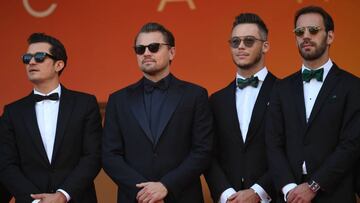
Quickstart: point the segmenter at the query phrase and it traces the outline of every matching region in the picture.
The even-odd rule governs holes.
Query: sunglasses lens
[[[298,27],[300,28],[296,28],[294,31],[295,35],[300,37],[301,36],[304,34],[305,30],[305,28],[303,27]]]
[[[309,33],[313,35],[317,34],[319,30],[319,28],[315,26],[309,26],[308,29]]]
[[[34,57],[35,61],[39,63],[44,61],[46,56],[46,53],[42,52],[38,52],[34,54]]]
[[[255,42],[255,39],[253,38],[245,38],[244,40],[243,38],[244,45],[249,48],[253,46]]]
[[[32,55],[30,54],[25,54],[22,56],[22,60],[24,64],[29,64],[32,58]]]
[[[146,47],[142,45],[137,45],[139,46],[135,46],[134,49],[136,54],[140,55],[144,54]]]
[[[155,53],[159,50],[160,46],[160,43],[152,43],[148,45],[148,48],[150,52]]]
[[[234,48],[238,48],[239,44],[240,46],[241,40],[241,39],[237,37],[235,37],[229,40],[229,42],[231,47]]]

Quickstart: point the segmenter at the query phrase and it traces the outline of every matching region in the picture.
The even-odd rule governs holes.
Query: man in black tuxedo
[[[4,186],[0,183],[0,203],[9,203],[10,199],[11,201],[12,196]],[[1,125],[1,116],[0,119],[0,130],[2,126]],[[3,131],[0,131],[0,136],[2,136]]]
[[[282,192],[287,202],[344,203],[351,203],[355,201],[353,178],[353,166],[359,156],[360,144],[360,87],[358,78],[339,68],[329,57],[329,49],[334,39],[334,24],[330,15],[323,8],[310,6],[300,9],[295,16],[295,30],[296,40],[303,63],[301,70],[287,77],[275,85],[270,104],[269,113],[267,118],[266,137],[270,169],[277,189]]]
[[[106,172],[118,186],[118,203],[139,202],[202,203],[203,199],[200,178],[201,173],[209,166],[212,142],[212,119],[208,102],[207,91],[201,87],[178,79],[170,73],[170,64],[175,55],[175,41],[172,33],[158,23],[147,23],[141,29],[135,39],[135,50],[138,64],[144,76],[141,80],[110,95],[106,110],[103,143],[103,165]]]
[[[233,80],[228,86],[213,94],[210,99],[210,103],[214,118],[215,139],[214,156],[211,165],[205,174],[214,202],[226,203],[227,202],[270,202],[274,197],[274,191],[268,170],[265,143],[265,115],[270,97],[271,90],[276,79],[274,75],[269,72],[265,66],[265,55],[270,48],[267,40],[268,34],[268,30],[265,24],[258,15],[251,13],[243,13],[236,17],[233,24],[231,36],[229,42],[233,60],[237,68],[236,80]]]
[[[95,96],[66,89],[59,81],[59,76],[66,66],[67,60],[66,52],[62,43],[54,37],[41,33],[33,33],[28,40],[29,45],[27,52],[22,58],[29,79],[35,88],[30,95],[5,106],[2,121],[4,132],[1,136],[0,177],[5,186],[15,197],[17,203],[39,202],[44,203],[52,202],[61,203],[69,202],[76,203],[97,203],[93,180],[97,175],[101,167],[101,136],[102,132],[101,119]]]

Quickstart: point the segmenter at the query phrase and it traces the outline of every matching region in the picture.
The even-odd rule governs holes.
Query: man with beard
[[[131,203],[135,202],[142,203],[172,202],[183,203],[202,203],[203,199],[200,177],[201,173],[207,168],[210,161],[212,142],[212,118],[208,102],[207,91],[202,87],[178,79],[170,73],[170,64],[175,56],[175,40],[173,34],[159,23],[147,23],[141,29],[135,39],[134,48],[139,66],[144,76],[137,82],[110,95],[107,106],[106,111],[103,141],[103,165],[106,172],[118,186],[118,203]]]
[[[276,188],[283,193],[286,201],[292,203],[302,202],[325,203],[356,203],[354,191],[352,168],[359,156],[360,146],[360,83],[358,78],[338,67],[329,57],[329,49],[334,39],[334,24],[330,15],[323,8],[310,6],[300,9],[295,16],[295,30],[296,40],[303,63],[301,70],[287,77],[275,85],[270,104],[266,129],[266,138],[270,169]]]
[[[214,202],[238,202],[255,203],[260,201],[265,203],[275,199],[274,191],[270,175],[268,171],[265,142],[265,117],[272,87],[276,80],[275,76],[268,71],[265,65],[265,54],[269,51],[268,30],[265,24],[258,15],[251,13],[243,13],[236,17],[232,28],[231,37],[229,41],[233,61],[237,68],[236,79],[231,82],[228,86],[213,94],[210,99],[211,106],[214,117],[215,141],[215,152],[211,165],[205,174]]]

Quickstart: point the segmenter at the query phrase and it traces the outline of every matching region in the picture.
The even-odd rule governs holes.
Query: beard
[[[324,37],[324,38],[320,43],[318,46],[316,43],[309,40],[302,42],[299,46],[298,44],[298,49],[300,54],[303,58],[304,59],[308,61],[312,61],[320,58],[325,53],[327,49],[327,45],[326,41],[327,37]],[[305,43],[307,43],[316,48],[315,49],[313,52],[307,52],[303,50],[302,49],[302,48]]]
[[[238,68],[240,69],[247,70],[255,66],[262,58],[262,50],[260,50],[255,59],[246,64],[240,64],[236,63],[236,62],[233,58],[233,61]]]

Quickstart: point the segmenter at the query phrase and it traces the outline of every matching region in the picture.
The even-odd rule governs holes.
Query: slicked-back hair
[[[260,31],[260,33],[261,37],[265,40],[267,40],[268,34],[269,31],[268,31],[267,27],[264,22],[257,14],[251,13],[242,13],[235,17],[235,18],[232,29],[234,29],[237,25],[242,24],[256,24]]]
[[[294,20],[294,28],[296,28],[296,24],[298,19],[301,15],[312,13],[314,13],[318,14],[322,16],[326,32],[330,31],[334,31],[334,23],[332,18],[329,13],[324,10],[323,8],[316,6],[308,6],[302,8],[296,12]]]
[[[136,43],[138,37],[140,33],[141,33],[160,32],[163,36],[165,41],[165,43],[169,44],[170,47],[175,47],[175,39],[172,33],[162,25],[158,23],[154,22],[149,22],[142,26],[142,27],[135,37],[134,45],[135,47]]]
[[[59,76],[65,68],[67,63],[67,56],[66,51],[64,46],[59,40],[52,36],[48,35],[47,35],[44,33],[34,33],[30,35],[27,41],[29,45],[35,43],[43,42],[48,43],[51,45],[50,49],[49,51],[52,56],[54,56],[55,60],[62,60],[64,63],[64,68],[59,72]]]

